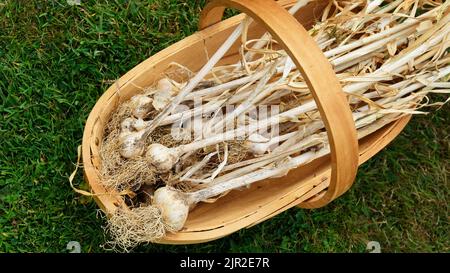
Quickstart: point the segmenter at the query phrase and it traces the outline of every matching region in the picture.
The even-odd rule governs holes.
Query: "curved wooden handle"
[[[344,193],[351,187],[357,172],[359,155],[357,136],[352,114],[343,91],[331,65],[321,50],[302,25],[282,7],[273,0],[210,0],[201,14],[200,29],[220,21],[225,7],[234,8],[244,12],[269,31],[274,38],[280,43],[295,63],[302,74],[315,100],[326,128],[330,144],[332,170],[330,184],[326,193],[310,202],[302,203],[301,206],[305,208],[316,208],[324,206]]]

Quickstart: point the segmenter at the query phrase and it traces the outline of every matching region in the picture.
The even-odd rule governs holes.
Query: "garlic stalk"
[[[137,142],[133,142],[136,146],[136,153],[144,150],[142,148],[143,144],[143,140],[147,138],[160,124],[162,120],[170,114],[183,100],[198,84],[211,70],[215,66],[241,35],[245,22],[244,22],[239,25],[227,39],[224,43],[215,53],[196,75],[189,82],[178,94],[171,102],[152,122],[145,130]],[[121,155],[127,155],[129,154],[123,153]]]
[[[155,191],[152,202],[152,205],[159,208],[161,212],[163,221],[175,231],[181,230],[185,224],[190,210],[198,203],[232,190],[243,187],[247,187],[256,182],[281,175],[283,175],[288,171],[308,163],[317,158],[324,156],[329,153],[329,146],[325,146],[315,151],[313,150],[305,152],[300,155],[285,160],[280,164],[274,164],[269,167],[264,168],[227,181],[222,183],[215,184],[204,189],[188,193],[182,192],[168,186],[162,187]],[[385,120],[381,119],[366,128],[366,130],[359,131],[358,137],[361,138],[383,127],[393,120]]]
[[[151,144],[148,148],[146,155],[150,163],[154,165],[159,172],[168,172],[184,153],[192,152],[205,147],[223,142],[232,140],[239,137],[242,137],[246,135],[250,135],[263,128],[267,128],[277,124],[281,121],[300,115],[309,111],[315,110],[315,102],[311,101],[293,109],[287,111],[263,120],[255,124],[251,124],[248,126],[240,127],[234,130],[227,131],[221,134],[214,135],[204,139],[173,148],[169,148],[157,143]],[[448,68],[446,68],[441,72],[445,74]],[[364,86],[368,85],[364,82]]]
[[[362,46],[366,46],[335,59],[329,59],[335,67],[336,65],[336,71],[340,71],[361,61],[373,57],[369,54],[372,52],[377,52],[387,43],[401,37],[405,37],[413,31],[418,24],[436,12],[439,8],[436,8],[416,18],[409,18],[406,22],[392,28],[356,41],[350,44],[332,49],[323,53],[326,57],[331,58],[339,54]],[[232,89],[238,86],[260,79],[265,73],[262,71],[243,78],[224,83],[220,85],[193,92],[185,97],[186,100],[198,97],[206,98],[220,94],[226,90]],[[172,123],[179,118],[181,114],[177,113],[163,119],[160,123],[160,125],[166,125]],[[222,104],[218,102],[206,109],[209,111],[213,111],[219,108]],[[195,116],[202,112],[199,108],[193,115]],[[277,74],[282,72],[283,67],[281,67],[277,70]],[[147,127],[154,122],[150,121],[146,123],[145,127]],[[191,115],[182,114],[185,116],[190,117]],[[216,129],[220,126],[216,125]],[[403,42],[397,42],[400,44]]]
[[[297,131],[283,135],[264,141],[265,138],[261,136],[254,137],[247,140],[245,145],[256,155],[264,154],[270,147],[279,143],[285,140],[291,140],[291,144],[282,147],[282,145],[275,149],[273,154],[267,154],[260,158],[252,159],[234,164],[226,167],[223,171],[230,171],[234,169],[239,169],[235,172],[228,173],[216,179],[213,183],[219,183],[235,177],[237,177],[266,165],[276,160],[281,156],[288,156],[293,153],[297,152],[311,144],[309,137],[316,132],[325,128],[324,123],[320,120],[301,126]],[[416,98],[414,95],[400,99],[405,96],[425,87],[426,82],[428,87],[440,79],[450,75],[450,65],[441,69],[434,75],[430,73],[425,74],[415,83],[410,80],[406,80],[398,83],[392,86],[393,89],[400,89],[397,95],[379,99],[374,103],[390,110],[396,104],[403,104]],[[369,106],[365,105],[360,107],[353,112],[353,118],[356,124],[357,130],[366,123],[361,124],[361,120],[371,120],[375,117],[380,115],[382,111],[378,110],[371,110]],[[378,92],[374,92],[366,95],[366,97],[371,98],[377,96]],[[251,164],[251,167],[243,167]]]

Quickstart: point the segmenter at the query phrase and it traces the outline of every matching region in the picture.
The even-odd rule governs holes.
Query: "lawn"
[[[82,0],[79,6],[69,5],[66,0],[0,0],[0,144],[0,252],[67,252],[66,246],[69,241],[79,241],[83,252],[110,252],[105,244],[108,238],[103,229],[105,221],[92,199],[75,194],[69,186],[68,177],[74,169],[76,158],[76,147],[80,145],[85,121],[96,101],[111,83],[137,64],[153,54],[196,31],[199,13],[205,1],[185,0],[112,0],[106,1]],[[450,252],[449,223],[449,196],[450,108],[448,105],[426,116],[416,116],[403,133],[387,148],[361,167],[355,184],[349,192],[325,208],[314,210],[292,209],[257,226],[210,243],[186,246],[143,245],[133,250],[140,252],[366,252],[367,241],[378,241],[383,252]],[[74,182],[81,187],[85,186],[81,173]]]

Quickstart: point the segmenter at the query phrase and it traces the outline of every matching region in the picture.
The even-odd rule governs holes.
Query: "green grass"
[[[112,82],[144,59],[195,31],[199,12],[205,1],[171,0],[126,1],[122,0],[94,1],[81,0],[81,6],[69,6],[66,1],[0,0],[0,109],[1,115],[0,144],[0,252],[66,252],[66,244],[73,240],[81,242],[82,252],[105,252],[103,245],[107,239],[102,228],[106,221],[97,214],[97,206],[92,200],[74,193],[69,186],[67,178],[73,170],[76,159],[76,147],[80,144],[85,120],[96,101]],[[449,187],[448,183],[450,142],[449,135],[450,108],[447,106],[431,115],[415,117],[404,132],[386,149],[361,167],[356,183],[349,192],[325,208],[313,211],[292,209],[251,229],[243,230],[216,242],[189,246],[142,245],[133,251],[142,252],[365,252],[367,241],[379,241],[384,252],[449,252]],[[82,183],[82,177],[78,174],[76,184]]]

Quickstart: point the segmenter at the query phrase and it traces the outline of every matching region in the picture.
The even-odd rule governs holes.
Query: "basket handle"
[[[302,25],[282,7],[273,0],[210,0],[201,14],[200,27],[202,29],[220,21],[222,17],[225,7],[234,8],[244,12],[269,31],[283,47],[292,59],[303,76],[315,100],[326,128],[330,144],[332,167],[330,185],[325,193],[312,201],[300,204],[305,208],[318,208],[326,205],[347,191],[353,183],[357,172],[359,156],[357,136],[352,114],[341,86],[331,65],[321,50]]]

